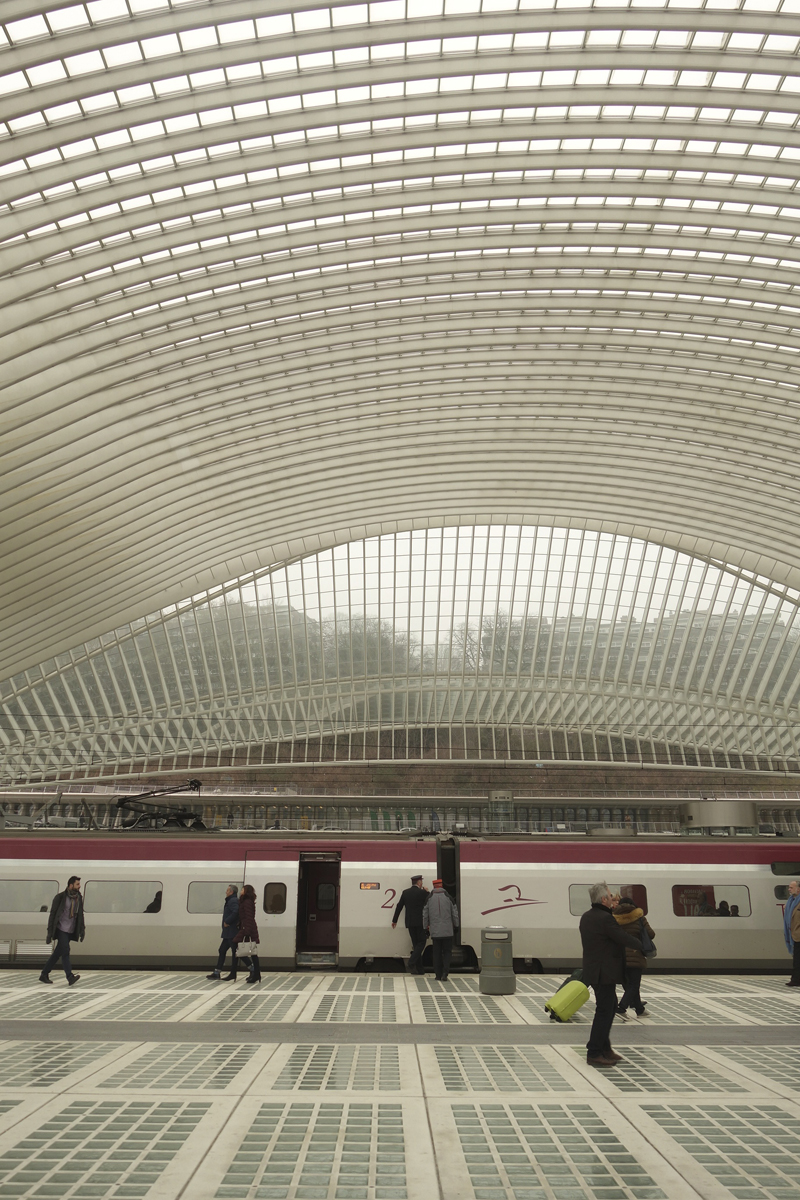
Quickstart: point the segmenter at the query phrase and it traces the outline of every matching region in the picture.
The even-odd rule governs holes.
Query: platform
[[[542,1003],[563,977],[519,976],[516,996],[481,997],[476,976],[453,977],[445,984],[398,975],[294,973],[267,977],[257,986],[207,982],[202,975],[88,972],[69,990],[61,974],[50,988],[38,983],[35,971],[0,972],[0,1199],[108,1197],[112,1200],[658,1200],[790,1200],[800,1176],[797,1093],[800,1076],[800,996],[779,977],[651,977],[642,989],[652,1016],[615,1025],[613,1041],[625,1061],[605,1073],[586,1066],[584,1048],[592,1005],[565,1027],[550,1023]]]

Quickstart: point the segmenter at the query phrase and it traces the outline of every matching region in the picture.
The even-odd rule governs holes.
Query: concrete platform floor
[[[655,976],[644,983],[649,1019],[615,1024],[613,1040],[625,1061],[603,1073],[586,1065],[584,1044],[592,1014],[591,1002],[566,1026],[551,1024],[542,1005],[563,977],[519,976],[514,997],[481,997],[476,976],[451,977],[447,984],[396,975],[283,974],[266,977],[260,985],[210,983],[201,975],[87,971],[73,989],[58,975],[50,988],[37,983],[37,971],[6,971],[0,977],[0,1199],[106,1197],[112,1200],[629,1200],[787,1200],[797,1192],[800,1167],[797,1094],[800,1081],[800,994],[785,987],[786,977]]]

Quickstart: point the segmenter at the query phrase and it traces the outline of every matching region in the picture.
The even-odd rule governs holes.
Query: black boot
[[[259,962],[258,956],[253,955],[251,961],[251,968],[249,976],[246,982],[250,984],[254,984],[261,981],[260,963]]]
[[[231,971],[227,976],[222,977],[222,981],[236,981],[237,977],[237,973],[235,971]]]

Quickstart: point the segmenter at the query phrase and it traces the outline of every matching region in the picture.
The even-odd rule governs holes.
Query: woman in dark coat
[[[233,949],[238,958],[239,947],[242,942],[250,942],[259,943],[259,938],[255,915],[256,892],[251,884],[245,884],[240,894],[238,915],[239,921],[239,929],[233,944]],[[259,958],[257,954],[243,955],[239,960],[250,966],[250,973],[246,982],[252,984],[259,982],[261,978]]]
[[[625,990],[615,1012],[622,1017],[628,1016],[629,1007],[633,1008],[637,1017],[647,1016],[645,1002],[641,1000],[640,989],[643,972],[647,965],[647,960],[642,950],[625,949],[626,959]],[[642,909],[636,906],[635,901],[623,897],[614,913],[616,923],[641,940],[643,927],[652,941],[656,934],[649,924]]]

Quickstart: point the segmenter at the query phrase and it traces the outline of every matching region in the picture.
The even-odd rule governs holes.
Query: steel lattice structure
[[[97,773],[264,764],[287,761],[489,757],[636,762],[800,770],[800,727],[795,720],[799,685],[800,598],[796,592],[643,541],[600,533],[524,527],[457,527],[365,539],[248,577],[131,624],[13,679],[2,690],[7,772],[15,778],[75,777]]]
[[[93,0],[50,7],[6,0],[0,14],[0,383],[3,403],[0,676],[9,680],[71,648],[222,584],[341,545],[412,530],[489,525],[571,528],[654,544],[729,569],[783,603],[800,582],[798,385],[800,289],[800,59],[796,0],[393,0],[328,6],[235,0]],[[553,675],[534,718],[513,686],[417,691],[402,719],[415,728],[465,721],[572,728],[591,737],[597,724],[636,729],[643,704],[658,744],[695,746],[674,731],[687,725],[721,729],[734,709],[762,732],[702,743],[750,754],[794,756],[790,677],[778,685],[754,668],[762,691],[688,692],[672,710],[661,688],[636,698],[616,676],[581,694]],[[244,741],[306,736],[314,720],[288,691],[275,708],[242,708],[241,720],[267,723]],[[352,726],[385,728],[381,685]],[[318,710],[320,723],[344,720],[339,693]],[[121,738],[112,760],[134,753]]]

